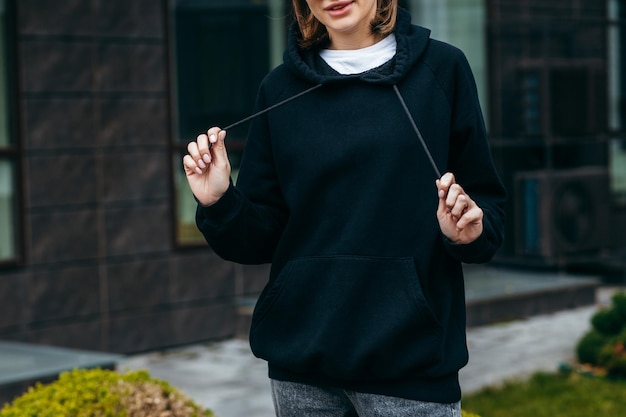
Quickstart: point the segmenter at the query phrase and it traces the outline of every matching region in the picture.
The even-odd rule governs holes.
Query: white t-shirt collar
[[[397,44],[395,36],[393,33],[382,40],[371,46],[365,48],[354,50],[336,50],[324,49],[320,51],[320,57],[332,68],[341,74],[347,75],[354,74],[359,74],[380,66],[387,62],[396,54]]]

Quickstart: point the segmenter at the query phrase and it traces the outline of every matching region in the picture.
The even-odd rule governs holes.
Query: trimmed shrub
[[[618,312],[621,317],[625,327],[626,327],[626,292],[618,292],[612,296],[613,308]]]
[[[147,371],[135,371],[123,374],[112,371],[97,369],[88,370],[78,369],[60,374],[59,379],[49,384],[37,384],[10,404],[6,404],[0,411],[0,417],[59,417],[146,417],[150,416],[169,417],[212,417],[213,413],[196,404],[166,382],[151,377]]]
[[[602,334],[608,336],[612,336],[619,333],[626,323],[624,321],[619,311],[614,308],[605,309],[598,312],[592,317],[591,321],[593,328]]]
[[[591,322],[594,328],[595,329],[602,334],[611,336],[619,334],[624,329],[626,329],[626,292],[617,292],[611,297],[612,303],[610,308],[604,309],[598,312],[592,317]]]
[[[609,342],[610,338],[602,334],[596,330],[591,330],[581,338],[576,347],[576,352],[579,362],[594,365],[598,365],[600,362],[600,353],[603,347]]]
[[[593,315],[591,321],[593,329],[583,336],[576,347],[577,356],[580,363],[596,365],[604,368],[609,375],[619,377],[626,377],[626,292],[622,291],[614,294],[612,298],[612,303],[610,307],[602,310]]]
[[[604,345],[599,354],[599,364],[604,367],[609,375],[622,378],[626,377],[626,328],[618,336],[614,338],[608,343]]]

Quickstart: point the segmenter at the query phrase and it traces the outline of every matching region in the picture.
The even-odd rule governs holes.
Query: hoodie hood
[[[288,36],[288,43],[284,55],[284,62],[287,68],[298,77],[315,84],[326,84],[356,79],[371,83],[394,85],[401,81],[420,58],[428,46],[430,39],[430,30],[411,24],[411,15],[405,10],[399,7],[395,34],[397,42],[397,52],[393,59],[382,66],[360,74],[345,75],[339,74],[327,66],[319,56],[318,49],[314,48],[303,50],[298,47],[298,40],[301,36],[299,28],[295,22],[291,25]]]

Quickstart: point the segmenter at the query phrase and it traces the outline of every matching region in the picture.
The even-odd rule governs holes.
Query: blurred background
[[[291,20],[291,1],[281,0],[0,0],[0,340],[127,354],[229,338],[246,333],[247,315],[266,280],[267,266],[244,267],[220,260],[206,245],[194,224],[195,202],[185,182],[181,161],[187,142],[211,125],[227,125],[250,114],[261,77],[282,61],[286,30]],[[594,275],[604,282],[626,283],[626,0],[412,0],[399,2],[411,12],[415,23],[432,29],[432,37],[460,47],[468,57],[475,75],[496,164],[511,197],[507,209],[506,242],[491,264],[501,270]],[[229,131],[229,149],[235,173],[245,141],[246,126]]]

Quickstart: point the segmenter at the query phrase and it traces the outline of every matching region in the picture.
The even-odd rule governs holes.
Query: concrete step
[[[0,409],[6,403],[11,401],[17,396],[23,393],[37,382],[46,383],[55,380],[60,373],[78,368],[89,369],[93,368],[114,369],[117,363],[124,358],[120,355],[40,345],[7,341],[0,341]]]
[[[530,271],[480,266],[465,266],[467,326],[473,327],[527,318],[592,305],[596,302],[596,292],[601,283],[601,278],[589,275],[575,275],[556,272]]]

